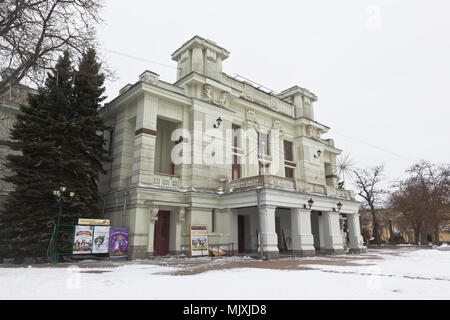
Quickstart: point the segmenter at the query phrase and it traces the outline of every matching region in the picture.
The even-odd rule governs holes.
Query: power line
[[[174,66],[158,62],[144,58],[132,55],[114,50],[109,49],[107,48],[103,48],[103,50],[111,53],[115,54],[132,59],[139,61],[146,62],[158,65],[164,67],[178,70],[178,67],[174,67]]]
[[[399,154],[386,149],[372,144],[362,140],[352,137],[348,136],[333,129],[333,132],[339,135],[357,142],[379,150],[384,152],[395,156],[401,158],[411,161],[416,162],[418,162],[418,160],[416,159],[411,158],[411,157]]]

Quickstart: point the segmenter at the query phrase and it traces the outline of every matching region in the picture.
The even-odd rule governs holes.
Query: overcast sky
[[[117,80],[106,82],[108,101],[117,96],[119,89],[128,83],[135,83],[142,72],[148,69],[159,74],[161,80],[173,83],[176,79],[176,63],[169,56],[184,43],[195,35],[210,39],[231,52],[230,56],[223,64],[223,71],[230,75],[238,74],[278,92],[295,85],[306,88],[319,96],[315,106],[315,120],[332,128],[324,137],[334,139],[337,147],[348,153],[360,168],[385,163],[388,181],[398,179],[410,165],[423,158],[436,163],[450,162],[450,0],[403,0],[369,1],[363,0],[259,1],[212,1],[162,1],[107,1],[102,14],[106,24],[100,27],[98,34],[102,47],[101,53],[116,73]]]

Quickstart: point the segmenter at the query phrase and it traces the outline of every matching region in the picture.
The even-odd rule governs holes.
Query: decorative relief
[[[319,129],[317,129],[315,133],[315,137],[316,139],[320,139],[320,136],[323,132],[323,130]]]
[[[151,223],[153,223],[157,221],[158,219],[159,208],[158,205],[152,205],[150,208],[150,219],[149,219]]]
[[[255,112],[249,109],[245,110],[247,111],[247,119],[249,122],[256,123],[256,117]]]
[[[185,221],[185,207],[184,209],[183,207],[179,209],[178,216],[178,222],[180,222],[180,223]]]
[[[272,98],[271,101],[271,108],[275,110],[278,110],[278,103],[276,99]]]
[[[225,106],[228,100],[228,93],[224,91],[220,94],[220,95],[217,100],[217,103],[221,106]]]
[[[253,89],[251,87],[247,86],[245,86],[245,91],[244,89],[245,93],[244,91],[245,98],[250,99],[248,100],[253,100]]]
[[[306,136],[309,137],[313,137],[313,133],[314,131],[313,126],[309,125],[306,128]]]
[[[208,102],[211,102],[213,98],[212,91],[212,87],[209,85],[204,85],[203,88],[203,99]]]
[[[273,129],[277,129],[277,130],[281,129],[281,124],[279,120],[273,119],[273,123],[272,127]]]

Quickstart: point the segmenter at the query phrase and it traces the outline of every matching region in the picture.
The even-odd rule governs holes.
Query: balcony
[[[154,178],[153,185],[163,188],[168,188],[177,189],[181,187],[181,181],[180,177],[161,173],[154,173]]]
[[[251,189],[259,187],[270,187],[291,190],[295,190],[295,180],[277,176],[269,175],[260,175],[256,176],[229,181],[225,187],[225,190],[230,191],[236,191],[240,190]]]

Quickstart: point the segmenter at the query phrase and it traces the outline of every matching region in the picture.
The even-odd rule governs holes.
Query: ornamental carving
[[[309,124],[306,128],[306,136],[309,137],[313,137],[313,131],[314,131],[312,126],[310,125]]]
[[[212,92],[212,87],[209,85],[204,85],[203,88],[203,99],[208,102],[211,102],[213,97]]]
[[[247,120],[250,122],[256,123],[256,117],[255,112],[249,109],[247,109]]]
[[[217,103],[221,106],[225,106],[228,100],[228,93],[224,91],[223,91],[219,97]]]

